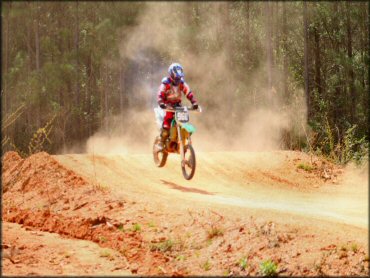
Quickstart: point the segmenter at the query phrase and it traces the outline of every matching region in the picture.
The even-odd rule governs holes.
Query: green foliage
[[[246,257],[242,257],[239,261],[239,267],[242,269],[240,270],[245,270],[247,267],[248,266]]]
[[[212,226],[210,230],[207,231],[207,235],[209,239],[211,239],[215,237],[221,236],[225,233],[224,232],[221,228]]]
[[[122,232],[126,231],[124,229],[123,223],[122,225],[121,223],[118,227],[118,231],[119,230]]]
[[[357,127],[357,125],[353,125],[353,126],[346,130],[345,133],[344,137],[339,148],[339,151],[338,156],[341,163],[346,163],[352,160],[356,161],[357,163],[361,162],[362,158],[366,158],[368,153],[368,143],[365,136],[361,138],[357,138],[355,135],[355,131]]]
[[[265,260],[267,261],[263,261],[260,265],[260,268],[262,275],[267,276],[276,276],[277,274],[277,265],[273,262],[270,260]]]
[[[144,80],[150,80],[150,87],[155,87],[153,83],[161,81],[148,69],[156,71],[167,66],[170,60],[176,59],[190,65],[192,60],[201,66],[187,70],[187,76],[196,92],[200,91],[199,98],[210,113],[203,116],[204,121],[214,113],[232,107],[236,118],[243,116],[255,107],[271,105],[271,99],[264,94],[268,77],[266,64],[267,54],[267,40],[271,38],[273,85],[282,100],[277,110],[283,110],[296,102],[297,92],[304,88],[304,62],[303,2],[279,2],[267,4],[263,2],[239,2],[221,3],[205,2],[179,3],[111,2],[105,4],[98,2],[10,2],[2,4],[3,41],[2,102],[2,119],[13,119],[7,129],[3,131],[3,152],[13,147],[26,155],[44,149],[54,153],[64,146],[83,142],[103,126],[105,117],[127,111],[132,106],[142,108],[150,97],[142,97],[135,94],[132,84],[136,85]],[[309,89],[307,93],[309,106],[308,120],[316,135],[311,147],[339,163],[346,163],[352,160],[360,161],[367,157],[368,150],[369,56],[369,8],[366,2],[307,2],[308,20],[307,40]],[[171,11],[162,21],[162,25],[151,50],[141,49],[137,56],[122,57],[122,52],[133,41],[140,38],[133,33],[146,17],[145,13],[156,4]],[[284,133],[285,146],[292,149],[302,149],[306,146],[299,129],[295,127]],[[205,76],[200,74],[203,63],[209,64],[212,57],[224,58],[223,65],[224,71],[216,70]],[[166,45],[157,41],[162,30],[171,30],[172,39],[166,38]],[[39,130],[42,125],[55,116],[50,130]],[[224,133],[233,133],[239,121],[232,121]],[[29,139],[33,137],[36,129],[37,136],[30,147]],[[271,30],[266,25],[267,19],[271,19]],[[272,14],[269,18],[266,12],[270,6]],[[212,94],[209,89],[205,84],[212,84]],[[21,114],[16,109],[24,104]],[[212,12],[218,13],[209,17]]]
[[[2,122],[1,132],[4,134],[4,133],[7,129],[10,126],[19,118],[24,111],[25,105],[23,104],[21,104],[16,110],[5,118]]]
[[[360,137],[355,133],[358,128],[356,124],[352,126],[345,130],[343,136],[338,135],[338,139],[335,139],[334,134],[327,120],[326,121],[326,127],[325,131],[326,135],[320,144],[319,148],[321,153],[328,154],[333,161],[338,163],[345,164],[350,161],[354,161],[359,164],[368,156],[368,141],[365,136]],[[334,142],[337,141],[337,143]]]
[[[358,245],[355,243],[354,242],[351,246],[351,251],[353,251],[355,253],[359,252],[358,251]]]
[[[210,261],[208,259],[206,262],[201,265],[201,266],[205,271],[209,271],[212,267],[212,265]]]
[[[49,138],[48,137],[52,129],[52,124],[55,118],[55,115],[44,127],[40,128],[35,132],[28,145],[29,155],[39,152],[45,149],[45,144],[47,143],[51,144],[51,142]]]
[[[176,261],[183,261],[187,258],[183,255],[179,255],[176,257]]]
[[[302,169],[309,172],[315,169],[314,168],[314,167],[308,164],[302,163],[300,163],[297,167],[298,169]]]
[[[141,230],[141,225],[137,223],[134,223],[132,226],[132,231],[136,232],[140,232]]]
[[[150,250],[153,251],[159,251],[164,252],[172,250],[174,244],[172,240],[169,239],[158,243],[152,243],[150,247]]]
[[[101,257],[108,257],[108,258],[112,256],[111,252],[109,252],[111,251],[107,249],[103,249],[102,251],[101,249],[100,256]]]

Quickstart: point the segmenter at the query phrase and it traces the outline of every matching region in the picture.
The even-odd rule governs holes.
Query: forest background
[[[250,147],[261,138],[273,138],[274,148],[303,150],[323,155],[339,163],[367,158],[369,135],[369,3],[358,1],[308,2],[79,2],[60,1],[39,2],[2,1],[2,79],[1,92],[2,124],[2,152],[16,149],[23,157],[42,150],[53,154],[72,150],[76,152],[86,152],[86,141],[97,133],[112,134],[126,134],[136,142],[148,137],[147,129],[154,123],[153,109],[156,105],[156,92],[169,64],[177,60],[184,65],[186,78],[204,109],[202,117],[197,119],[199,127],[215,138],[224,134],[233,135],[224,138],[222,144],[247,149],[264,149]],[[242,141],[238,146],[233,141]],[[269,145],[262,139],[262,145]]]

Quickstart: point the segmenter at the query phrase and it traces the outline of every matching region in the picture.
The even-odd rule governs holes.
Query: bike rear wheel
[[[195,171],[196,167],[196,163],[195,152],[191,144],[184,147],[184,160],[181,164],[182,170],[183,175],[186,180],[189,180],[193,178]]]
[[[163,167],[166,163],[167,158],[168,154],[168,152],[164,150],[160,151],[157,150],[158,146],[157,146],[160,141],[160,137],[156,137],[156,138],[153,145],[153,155],[154,161],[157,167]]]

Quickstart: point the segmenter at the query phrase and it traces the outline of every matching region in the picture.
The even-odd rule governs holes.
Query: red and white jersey
[[[186,82],[182,81],[176,86],[171,82],[172,80],[168,77],[166,77],[162,79],[162,83],[159,88],[159,90],[157,96],[157,100],[158,104],[162,103],[167,104],[176,104],[181,103],[181,100],[182,92],[192,104],[196,103],[196,101],[193,93],[190,89]]]

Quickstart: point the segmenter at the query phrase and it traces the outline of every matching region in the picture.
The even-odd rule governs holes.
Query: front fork
[[[184,167],[185,158],[184,147],[181,131],[181,128],[179,124],[177,127],[178,136],[180,144],[180,148],[181,162],[182,167]]]
[[[180,144],[180,148],[181,162],[182,167],[186,166],[185,165],[185,148],[184,144],[185,138],[183,139],[182,137],[181,128],[178,124],[177,129],[177,131]],[[191,136],[189,135],[188,139],[187,137],[188,143],[189,144],[191,144]]]

